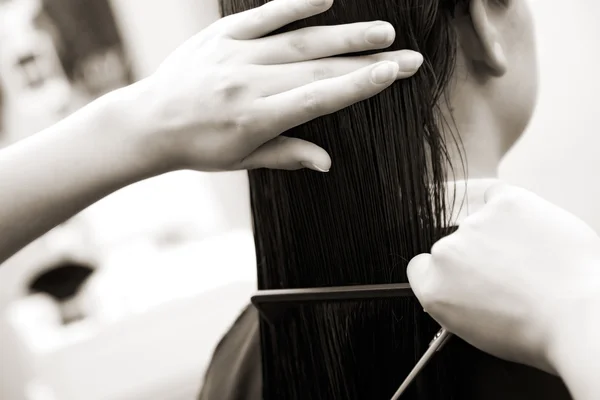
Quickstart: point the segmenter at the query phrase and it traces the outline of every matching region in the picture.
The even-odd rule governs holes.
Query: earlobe
[[[501,76],[505,74],[507,69],[507,62],[503,46],[501,45],[499,41],[496,41],[493,48],[493,53],[490,60],[491,64],[490,67],[495,71],[497,76]]]
[[[470,15],[474,30],[482,52],[480,61],[486,64],[494,76],[501,76],[505,74],[507,69],[507,61],[504,49],[501,43],[498,31],[494,25],[490,20],[489,15],[490,9],[488,4],[490,0],[471,0],[469,10]]]

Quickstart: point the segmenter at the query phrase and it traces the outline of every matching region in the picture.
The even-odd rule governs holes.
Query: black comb
[[[392,284],[359,285],[313,288],[260,290],[251,297],[251,301],[265,320],[270,323],[289,307],[302,304],[315,303],[363,300],[402,297],[411,297],[415,295],[408,283],[396,283]]]

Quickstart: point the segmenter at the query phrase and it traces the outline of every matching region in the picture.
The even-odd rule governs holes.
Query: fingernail
[[[404,72],[413,72],[417,70],[422,64],[424,60],[422,55],[416,52],[412,52],[404,55],[397,60],[400,70]]]
[[[307,162],[302,162],[301,165],[302,165],[306,168],[320,172],[327,173],[325,172],[329,172],[329,169],[322,168],[313,163]]]
[[[376,84],[384,84],[396,79],[398,72],[399,68],[397,63],[393,62],[385,62],[378,65],[373,69],[371,73],[372,81]]]
[[[391,25],[384,24],[380,24],[372,27],[367,30],[365,34],[366,41],[372,44],[379,45],[387,44],[393,39],[395,32]]]

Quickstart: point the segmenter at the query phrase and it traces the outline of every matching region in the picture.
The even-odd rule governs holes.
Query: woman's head
[[[425,63],[415,77],[399,82],[376,97],[339,112],[297,127],[285,134],[317,143],[330,153],[335,164],[328,174],[263,170],[251,171],[250,177],[260,288],[269,289],[406,282],[406,265],[414,255],[428,251],[436,240],[448,232],[449,207],[446,203],[445,182],[449,177],[462,175],[466,165],[458,132],[473,127],[491,131],[489,124],[515,118],[520,109],[502,119],[498,104],[516,72],[510,72],[513,50],[506,45],[498,52],[499,32],[518,19],[511,17],[521,5],[511,2],[472,0],[336,0],[330,12],[290,25],[286,30],[315,25],[326,25],[375,20],[387,20],[396,28],[396,41],[392,49],[412,49],[424,54]],[[265,400],[389,399],[438,329],[413,298],[290,307],[273,325],[261,324]],[[407,398],[432,399],[467,399],[474,350],[455,358],[450,345],[410,390]],[[221,0],[224,16],[262,5],[266,0]],[[485,111],[485,122],[468,113],[470,106],[474,113]],[[456,115],[470,118],[452,121]]]
[[[493,175],[499,160],[521,135],[532,116],[537,95],[537,64],[533,22],[528,0],[473,0],[464,2],[457,7],[453,23],[457,36],[456,66],[451,85],[447,89],[450,107],[444,113],[453,117],[462,140],[469,165],[470,178]]]
[[[532,115],[537,95],[537,62],[533,20],[528,0],[413,0],[377,1],[366,4],[345,0],[335,0],[332,10],[308,21],[296,23],[294,27],[315,25],[319,22],[335,24],[345,21],[367,21],[367,14],[392,22],[397,31],[395,43],[391,49],[409,48],[415,50],[424,50],[425,42],[418,36],[428,32],[426,27],[433,22],[432,18],[450,13],[451,17],[447,25],[453,30],[449,48],[441,48],[450,39],[438,37],[439,48],[434,49],[435,54],[426,54],[425,68],[436,67],[445,54],[448,65],[452,67],[450,81],[439,82],[444,88],[446,95],[440,102],[440,110],[446,121],[452,122],[453,127],[441,126],[448,143],[453,145],[458,131],[462,140],[463,150],[469,161],[469,174],[470,178],[494,175],[499,160],[522,134]],[[224,16],[265,3],[269,0],[220,0]],[[451,148],[449,153],[455,165],[463,162],[457,148]],[[432,32],[427,38],[432,41],[440,32]],[[363,12],[354,15],[356,7],[361,7]]]

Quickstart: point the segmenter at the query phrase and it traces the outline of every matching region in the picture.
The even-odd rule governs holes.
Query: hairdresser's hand
[[[366,57],[327,58],[335,55],[384,48],[392,44],[395,34],[392,26],[384,22],[369,22],[346,25],[314,27],[266,37],[271,32],[292,22],[326,11],[332,4],[332,0],[274,0],[261,7],[223,18],[190,39],[172,54],[151,77],[128,89],[135,90],[136,110],[144,109],[141,118],[147,121],[144,137],[146,156],[159,159],[156,163],[171,169],[186,168],[208,171],[262,168],[297,169],[306,167],[318,170],[328,170],[332,161],[323,149],[306,141],[278,136],[284,131],[320,116],[331,113],[379,93],[398,79],[412,76],[422,63],[422,55],[408,50],[384,53]]]
[[[419,256],[412,260],[408,268],[409,278],[416,295],[426,311],[442,325],[476,347],[502,358],[531,365],[554,373],[559,367],[556,355],[575,342],[585,343],[589,352],[592,337],[597,337],[597,329],[583,325],[592,321],[591,316],[596,315],[595,325],[600,315],[600,239],[592,229],[576,217],[525,190],[502,184],[490,189],[486,196],[486,204],[482,210],[465,219],[456,233],[441,240],[433,246],[431,254]]]

